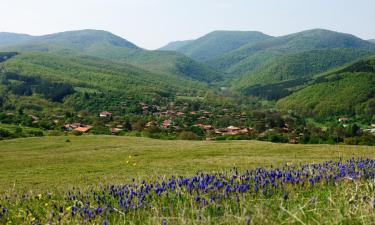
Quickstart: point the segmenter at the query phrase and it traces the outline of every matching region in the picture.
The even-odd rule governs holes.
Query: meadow
[[[131,137],[99,136],[63,136],[19,139],[0,141],[0,223],[9,224],[283,224],[367,224],[375,222],[375,194],[374,179],[375,171],[375,147],[335,145],[300,145],[278,144],[254,141],[168,141]]]

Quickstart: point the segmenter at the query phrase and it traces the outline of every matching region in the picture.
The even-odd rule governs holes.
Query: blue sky
[[[324,28],[352,34],[365,39],[375,38],[375,0],[1,0],[0,9],[0,31],[24,33],[38,35],[63,31],[90,28],[110,31],[125,38],[139,46],[150,49],[158,48],[171,41],[196,38],[214,30],[255,30],[277,36],[314,28]]]

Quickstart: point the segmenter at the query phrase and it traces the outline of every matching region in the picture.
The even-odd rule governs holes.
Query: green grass
[[[296,163],[301,162],[321,162],[325,160],[332,160],[341,158],[360,157],[375,158],[375,147],[334,145],[300,145],[278,144],[254,141],[233,141],[223,142],[189,141],[166,141],[142,138],[106,136],[69,136],[67,137],[45,137],[8,140],[0,142],[0,193],[11,190],[20,191],[32,191],[65,190],[73,186],[82,187],[93,186],[105,183],[121,183],[128,182],[133,177],[141,179],[153,179],[158,176],[167,175],[190,175],[200,171],[222,171],[230,169],[235,166],[241,169],[253,168],[259,166],[281,165],[290,162]],[[67,138],[71,142],[66,142]]]

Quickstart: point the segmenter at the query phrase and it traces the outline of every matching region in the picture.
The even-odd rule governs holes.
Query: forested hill
[[[195,40],[186,42],[182,42],[182,46],[178,48],[174,48],[173,50],[184,54],[196,60],[201,61],[207,61],[220,56],[233,50],[237,49],[246,44],[252,44],[264,40],[271,38],[271,36],[264,34],[260,32],[252,31],[214,31]],[[172,46],[177,44],[175,43],[171,43]]]
[[[375,121],[375,107],[375,57],[361,61],[329,73],[316,80],[314,84],[308,86],[279,101],[278,105],[281,109],[288,110],[294,110],[307,116],[311,116],[317,119],[323,120],[335,116],[352,116],[355,114],[370,121]]]
[[[375,52],[366,50],[346,48],[336,48],[332,49],[326,49],[306,51],[292,54],[287,54],[281,57],[277,57],[262,65],[250,73],[243,76],[233,84],[238,88],[244,87],[245,89],[255,85],[265,85],[298,79],[309,78],[316,74],[324,72],[328,70],[375,54]]]
[[[100,92],[103,90],[110,90],[119,92],[130,93],[137,95],[151,94],[160,91],[164,91],[168,90],[176,92],[182,92],[187,91],[202,90],[206,88],[205,84],[200,82],[178,76],[163,74],[153,73],[143,70],[131,65],[105,60],[99,58],[83,56],[65,56],[49,53],[19,53],[18,55],[2,63],[2,67],[4,72],[17,74],[30,77],[35,76],[59,82],[66,82],[76,87],[91,89]]]
[[[349,34],[345,34],[321,29],[315,29],[279,37],[272,38],[253,44],[249,44],[217,58],[213,59],[208,62],[211,66],[237,76],[250,74],[259,67],[277,58],[288,54],[292,54],[307,51],[322,49],[345,48],[365,50],[368,51],[375,51],[375,45]]]
[[[182,54],[174,52],[156,51],[147,51],[124,39],[108,32],[96,30],[81,30],[79,31],[72,31],[36,37],[19,43],[2,47],[2,49],[10,51],[27,52],[45,52],[68,56],[81,55],[85,55],[98,57],[107,60],[130,64],[141,68],[150,72],[162,73],[170,75],[177,75],[201,81],[212,82],[222,79],[220,74],[210,67],[195,61]]]

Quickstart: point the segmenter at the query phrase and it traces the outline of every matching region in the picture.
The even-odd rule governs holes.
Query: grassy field
[[[375,224],[375,147],[334,145],[295,145],[250,141],[211,142],[205,141],[168,141],[131,137],[99,136],[66,136],[17,139],[0,142],[0,224],[33,224],[127,224],[131,225],[158,224],[167,225],[176,224],[219,224],[224,225],[243,224]],[[358,160],[345,161],[354,157]]]
[[[0,192],[10,191],[8,190],[28,191],[65,190],[73,186],[84,187],[93,185],[110,183],[120,184],[129,181],[133,178],[147,180],[162,176],[179,175],[190,175],[200,171],[210,172],[217,171],[225,171],[235,166],[240,169],[254,168],[260,166],[280,165],[285,163],[314,162],[322,162],[326,160],[337,160],[341,157],[344,159],[352,157],[365,157],[373,159],[375,155],[375,147],[334,145],[300,145],[278,144],[254,141],[203,142],[199,141],[167,141],[130,137],[100,136],[71,136],[67,137],[53,137],[31,138],[0,141]]]

